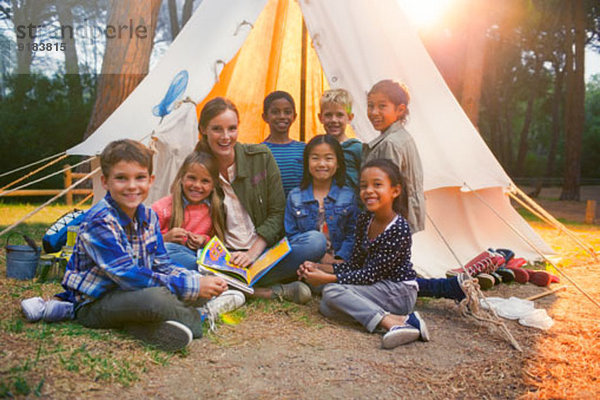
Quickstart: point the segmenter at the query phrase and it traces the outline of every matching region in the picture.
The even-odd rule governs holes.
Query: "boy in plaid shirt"
[[[201,336],[205,310],[194,308],[227,289],[227,283],[221,278],[201,275],[195,271],[190,271],[173,264],[166,253],[157,216],[150,208],[143,205],[154,178],[152,174],[152,154],[144,145],[131,140],[118,140],[110,143],[101,154],[102,184],[107,191],[106,197],[89,210],[79,232],[73,255],[68,264],[62,284],[67,291],[60,296],[74,302],[76,320],[86,327],[124,329],[134,336],[165,350],[174,351],[186,347],[192,339]]]

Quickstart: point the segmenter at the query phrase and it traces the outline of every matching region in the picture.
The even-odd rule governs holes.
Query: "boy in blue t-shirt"
[[[202,321],[207,315],[206,307],[197,309],[191,304],[219,295],[227,289],[227,283],[221,278],[201,275],[197,272],[184,269],[171,262],[164,246],[157,215],[143,204],[154,178],[152,174],[152,152],[141,144],[131,140],[120,140],[109,143],[101,154],[102,184],[107,191],[106,196],[89,210],[81,226],[72,256],[68,264],[62,284],[66,292],[59,295],[74,303],[76,321],[89,328],[111,328],[124,329],[134,336],[164,350],[173,351],[186,347],[196,337],[202,336]]]
[[[346,184],[359,194],[358,173],[360,169],[363,143],[359,140],[354,138],[348,138],[345,133],[346,127],[352,120],[354,116],[352,112],[352,99],[350,93],[344,89],[332,89],[324,92],[320,100],[320,111],[318,117],[324,128],[326,133],[334,137],[341,145],[344,154],[344,158],[346,166]]]
[[[275,91],[266,96],[263,103],[263,111],[262,118],[269,125],[270,133],[263,143],[270,149],[276,161],[280,171],[284,191],[286,197],[292,189],[300,185],[303,174],[303,153],[305,146],[304,142],[292,140],[289,136],[289,130],[297,115],[295,109],[295,103],[291,95],[284,91]]]

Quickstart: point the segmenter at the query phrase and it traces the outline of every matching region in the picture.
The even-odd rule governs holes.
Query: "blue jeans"
[[[177,243],[171,242],[165,242],[164,244],[168,254],[172,262],[181,266],[187,269],[196,271],[198,270],[196,251],[192,250],[185,246]]]
[[[310,261],[317,262],[322,258],[326,250],[326,240],[323,234],[317,231],[308,231],[295,236],[290,242],[291,252],[257,282],[257,287],[267,287],[279,283],[285,283],[297,280],[297,268],[305,261]]]
[[[435,279],[417,278],[416,280],[419,287],[418,297],[423,297],[446,298],[461,301],[466,297],[458,282],[458,277],[453,277],[451,278],[441,278]]]

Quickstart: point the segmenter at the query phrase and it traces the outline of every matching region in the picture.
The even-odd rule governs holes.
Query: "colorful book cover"
[[[283,258],[291,251],[288,239],[284,238],[272,247],[268,249],[250,266],[246,268],[239,267],[231,262],[231,255],[222,242],[217,237],[213,237],[199,253],[198,262],[199,265],[210,271],[219,272],[219,275],[224,274],[239,281],[243,284],[251,287]]]

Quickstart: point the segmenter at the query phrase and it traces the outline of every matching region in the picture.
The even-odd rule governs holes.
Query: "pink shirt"
[[[183,223],[181,227],[186,230],[195,234],[204,235],[209,240],[213,229],[209,206],[204,203],[200,204],[189,204],[185,206]],[[161,232],[163,235],[169,231],[169,226],[172,214],[172,196],[170,195],[156,201],[151,207],[156,212],[158,216]]]

